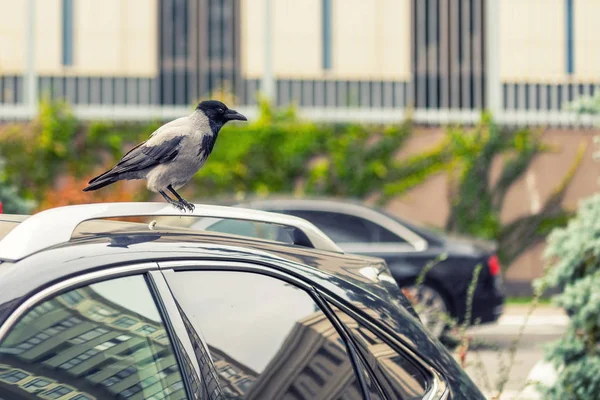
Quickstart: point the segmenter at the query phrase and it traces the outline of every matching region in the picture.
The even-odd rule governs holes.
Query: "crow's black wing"
[[[151,147],[145,142],[138,145],[125,154],[119,162],[112,169],[93,179],[89,183],[93,183],[99,179],[122,174],[141,171],[151,167],[171,161],[178,155],[180,144],[184,136],[176,136]]]

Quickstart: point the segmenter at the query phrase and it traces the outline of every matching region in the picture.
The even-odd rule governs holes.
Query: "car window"
[[[187,271],[167,274],[167,280],[185,316],[206,344],[216,370],[222,391],[231,399],[280,399],[284,398],[307,399],[319,398],[342,399],[363,399],[362,392],[344,342],[333,325],[307,292],[281,280],[271,277],[252,273],[233,271]]]
[[[347,327],[355,341],[362,350],[362,354],[366,355],[366,362],[374,373],[378,382],[390,398],[409,400],[422,399],[430,385],[431,375],[408,356],[396,351],[373,332],[337,307],[332,305],[332,309],[341,322]]]
[[[181,374],[166,330],[145,280],[142,276],[132,276],[97,283],[64,293],[42,303],[31,310],[17,323],[0,345],[0,397],[13,400],[30,399],[92,400],[97,399],[161,399],[178,400],[187,398]]]
[[[291,235],[284,227],[274,224],[257,222],[226,219],[222,219],[215,222],[204,229],[209,231],[225,233],[271,240],[287,243],[293,243]]]
[[[368,220],[358,217],[346,214],[331,212],[317,211],[289,210],[287,213],[307,220],[315,225],[320,229],[336,243],[373,243],[406,242],[406,241],[390,231]]]

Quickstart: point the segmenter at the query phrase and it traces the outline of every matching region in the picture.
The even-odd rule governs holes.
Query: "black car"
[[[414,302],[419,304],[419,314],[432,333],[440,337],[448,325],[446,318],[438,318],[442,314],[448,314],[455,322],[464,323],[467,312],[468,288],[478,264],[482,265],[472,303],[470,324],[477,323],[483,324],[496,321],[502,315],[504,299],[498,258],[493,245],[472,240],[454,238],[417,226],[381,210],[348,200],[271,198],[266,200],[254,200],[235,205],[240,207],[284,213],[306,219],[318,227],[346,252],[379,257],[384,259],[397,283]],[[193,227],[225,232],[240,228],[214,220],[196,222]],[[424,283],[415,289],[414,282],[428,264],[432,264],[440,260],[425,276]],[[249,235],[260,236],[257,232],[248,228]]]
[[[85,400],[98,399],[456,399],[484,399],[480,392],[443,346],[424,329],[381,259],[345,254],[319,230],[306,221],[289,216],[244,209],[196,205],[195,216],[239,219],[287,227],[293,240],[288,243],[179,228],[156,223],[159,216],[180,216],[180,211],[162,203],[109,203],[55,208],[29,217],[0,215],[0,399],[36,399]],[[113,220],[117,217],[151,217],[138,222]]]

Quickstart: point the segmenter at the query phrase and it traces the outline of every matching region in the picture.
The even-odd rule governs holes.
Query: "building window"
[[[78,336],[72,339],[71,340],[72,343],[79,344],[85,343],[98,337],[109,332],[109,331],[103,328],[96,328],[96,329],[89,331]]]
[[[90,312],[94,318],[100,321],[104,320],[108,317],[114,316],[117,312],[113,310],[106,307],[96,306],[94,306],[90,311]]]
[[[30,375],[20,371],[9,371],[0,375],[0,379],[6,382],[13,383],[15,383],[29,376]]]
[[[60,298],[70,305],[75,305],[82,301],[85,298],[82,294],[77,291],[71,291],[60,296]]]
[[[117,373],[116,376],[120,378],[120,379],[124,379],[129,376],[137,372],[137,368],[131,366]]]
[[[574,73],[574,0],[566,0],[566,47],[566,68],[569,75]]]
[[[47,380],[41,378],[37,378],[25,384],[24,389],[31,392],[34,392],[49,385],[51,382]]]
[[[119,382],[132,375],[137,372],[137,368],[131,366],[127,368],[108,378],[102,382],[101,383],[105,386],[111,386],[118,382]]]
[[[82,394],[80,395],[79,395],[69,400],[93,400],[92,398]]]
[[[121,380],[117,377],[116,376],[112,376],[108,378],[101,382],[101,384],[108,387],[113,385]]]
[[[121,392],[120,393],[121,396],[125,398],[131,397],[132,396],[137,393],[141,391],[142,389],[139,384],[137,384],[128,388]]]
[[[132,338],[130,337],[132,336],[126,335],[121,335],[116,338],[115,339],[120,342],[124,342]]]
[[[107,341],[94,347],[96,350],[100,351],[104,351],[116,345],[113,341]]]
[[[127,317],[123,317],[113,323],[117,326],[125,328],[128,328],[139,322],[134,319]]]
[[[59,386],[52,389],[43,394],[46,398],[51,399],[58,399],[63,396],[72,392],[72,389],[66,388],[68,387]]]
[[[149,325],[145,325],[143,326],[136,331],[143,334],[149,334],[147,335],[154,333],[157,329],[154,327]]]
[[[219,371],[219,374],[225,378],[226,379],[228,379],[235,376],[237,374],[234,369],[228,366]]]
[[[79,355],[60,365],[60,368],[67,370],[76,366],[97,354],[98,354],[99,351],[95,349],[90,349]]]
[[[72,327],[81,323],[82,322],[79,318],[75,317],[70,317],[60,322],[60,325],[68,328]]]
[[[332,69],[332,41],[331,0],[322,0],[322,47],[323,53],[322,55],[323,69]]]
[[[73,0],[62,0],[62,15],[63,19],[62,30],[62,64],[68,66],[73,65]]]

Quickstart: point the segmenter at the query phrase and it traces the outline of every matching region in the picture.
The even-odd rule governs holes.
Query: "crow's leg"
[[[179,201],[179,203],[189,210],[189,211],[193,212],[195,208],[194,204],[190,203],[181,197],[170,184],[167,188],[170,192],[176,196]]]
[[[174,206],[183,211],[185,211],[185,209],[184,205],[180,202],[178,202],[169,197],[164,191],[159,190],[159,192],[168,203]]]

